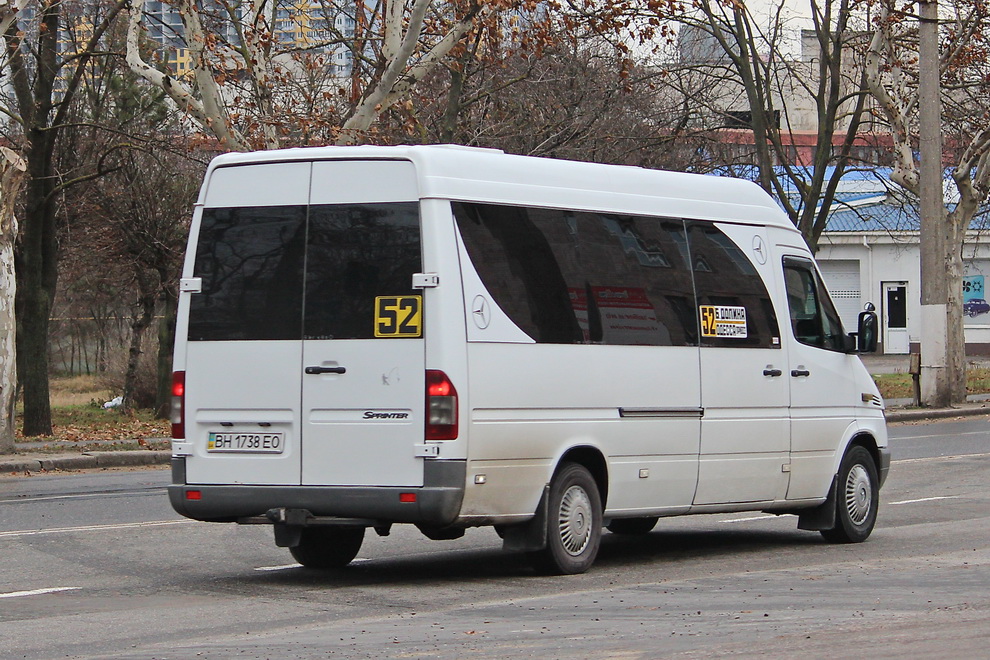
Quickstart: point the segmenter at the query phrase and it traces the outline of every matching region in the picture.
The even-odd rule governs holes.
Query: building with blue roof
[[[889,167],[845,173],[821,239],[817,256],[823,276],[845,325],[854,328],[856,316],[867,302],[875,303],[881,322],[881,351],[887,355],[920,351],[920,219],[917,202],[891,181]],[[963,247],[964,269],[963,289],[965,334],[968,354],[990,354],[990,295],[985,291],[990,279],[990,206],[986,206],[973,219]],[[947,177],[944,202],[950,210],[957,201],[954,187]]]

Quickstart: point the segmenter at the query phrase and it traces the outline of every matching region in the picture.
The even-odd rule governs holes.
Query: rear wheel
[[[614,534],[629,535],[641,535],[646,534],[653,530],[659,519],[658,517],[642,517],[638,518],[630,518],[614,519],[607,525],[607,529]]]
[[[601,499],[596,482],[586,468],[576,463],[568,463],[563,465],[551,483],[548,496],[547,531],[547,546],[542,550],[529,553],[529,559],[537,570],[544,573],[561,575],[582,573],[588,570],[594,561],[600,545],[602,522],[602,510]]]
[[[820,532],[826,540],[836,543],[856,543],[864,541],[869,537],[875,525],[878,511],[879,493],[877,470],[872,457],[866,449],[860,446],[852,446],[841,461],[838,476],[838,486],[836,496],[836,523],[834,527]]]
[[[299,546],[290,547],[291,554],[299,563],[308,568],[321,569],[331,569],[346,566],[355,558],[362,544],[365,532],[365,527],[343,526],[318,526],[303,528]]]

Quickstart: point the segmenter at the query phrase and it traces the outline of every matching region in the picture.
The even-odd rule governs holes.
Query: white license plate
[[[270,433],[218,432],[210,432],[208,437],[207,452],[260,453],[279,454],[283,452],[285,444],[284,434],[280,432]]]

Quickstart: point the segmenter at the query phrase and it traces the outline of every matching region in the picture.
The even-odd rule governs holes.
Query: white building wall
[[[872,302],[881,316],[881,343],[885,336],[883,323],[884,283],[905,282],[907,297],[907,332],[912,352],[918,351],[920,344],[920,297],[921,289],[920,266],[920,252],[917,234],[860,233],[842,232],[824,234],[816,257],[822,265],[823,276],[830,287],[828,262],[855,261],[859,263],[860,283],[859,309],[868,302]],[[981,237],[974,234],[963,250],[966,276],[985,277],[986,286],[990,289],[990,237]],[[975,316],[964,316],[964,326],[968,354],[990,354],[990,313],[982,313]],[[847,314],[843,314],[843,322],[848,325]],[[974,291],[969,295],[979,297],[980,292]],[[851,332],[855,327],[846,327]]]

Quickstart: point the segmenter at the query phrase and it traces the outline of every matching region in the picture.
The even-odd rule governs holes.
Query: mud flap
[[[543,550],[547,545],[547,527],[549,483],[544,490],[533,518],[525,523],[507,526],[503,530],[503,550],[517,552],[529,552]]]
[[[798,528],[802,530],[813,531],[817,531],[834,529],[836,525],[837,480],[835,476],[833,478],[828,496],[824,503],[816,507],[799,512]]]
[[[292,526],[280,523],[273,525],[274,532],[275,544],[278,547],[295,547],[300,546],[303,526]]]

